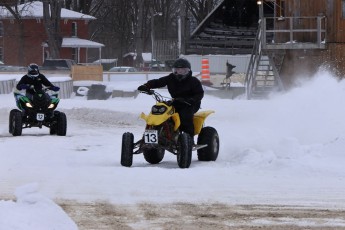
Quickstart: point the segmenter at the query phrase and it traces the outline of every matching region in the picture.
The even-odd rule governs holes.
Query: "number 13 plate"
[[[145,143],[156,144],[158,144],[158,131],[156,130],[145,130],[144,135],[144,139]]]

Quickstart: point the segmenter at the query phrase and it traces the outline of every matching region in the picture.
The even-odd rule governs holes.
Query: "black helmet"
[[[178,80],[180,81],[186,78],[191,72],[191,65],[189,61],[185,59],[181,58],[178,58],[174,63],[172,67],[173,67],[172,71],[177,79]]]
[[[191,69],[191,65],[189,61],[185,59],[181,58],[180,58],[176,60],[175,61],[172,67],[175,68],[187,68]]]
[[[32,78],[35,78],[39,76],[39,68],[37,64],[33,63],[31,63],[28,67],[28,73],[27,75]]]

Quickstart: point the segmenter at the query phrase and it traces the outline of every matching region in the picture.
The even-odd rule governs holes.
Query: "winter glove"
[[[145,85],[140,85],[137,89],[140,91],[146,92],[150,89],[146,86],[148,85],[143,84]]]
[[[60,88],[56,86],[52,86],[51,85],[50,90],[55,91],[55,92],[60,90]]]
[[[176,105],[174,106],[184,104],[190,106],[194,104],[194,99],[192,98],[174,98],[173,103],[173,105]]]
[[[187,104],[192,105],[196,102],[195,101],[193,98],[186,98],[185,101]]]
[[[174,98],[173,102],[174,100],[175,104],[176,102],[179,103],[183,103],[184,102],[184,98]]]
[[[140,85],[138,88],[139,91],[144,92],[149,92],[150,90],[150,89],[145,83],[144,85]]]
[[[24,90],[25,88],[25,90],[30,88],[30,85],[24,84],[20,84],[22,85],[18,85],[17,88],[19,90]]]

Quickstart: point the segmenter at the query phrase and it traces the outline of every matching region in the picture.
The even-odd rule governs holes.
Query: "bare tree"
[[[16,23],[19,34],[19,50],[17,58],[18,62],[20,65],[24,65],[24,54],[23,56],[24,50],[24,25],[21,16],[21,14],[18,9],[18,1],[16,0],[4,0],[0,1],[0,6],[4,6],[12,15],[16,20]]]
[[[98,4],[98,1],[95,1],[91,9],[92,12],[97,12],[93,15],[98,19],[90,23],[92,32],[91,39],[99,41],[106,45],[107,49],[104,50],[103,55],[112,58],[116,57],[120,58],[119,62],[121,65],[121,58],[126,53],[135,51],[137,34],[136,33],[138,26],[138,20],[136,19],[138,15],[138,0],[104,0],[102,5]]]
[[[0,2],[0,6],[4,6],[17,20],[20,20],[20,17],[17,6],[18,5],[18,1],[16,0],[1,0]],[[12,8],[13,7],[15,8]]]
[[[106,0],[64,0],[64,8],[68,9],[85,14],[92,15],[94,15],[101,7],[105,1]]]
[[[90,12],[91,7],[92,3],[92,0],[82,0],[78,1],[80,2],[79,10],[78,11],[85,14],[89,14]]]
[[[177,22],[178,14],[180,6],[180,1],[176,0],[151,0],[153,1],[152,6],[153,12],[159,12],[162,14],[155,21],[155,31],[157,32],[155,36],[159,39],[166,40],[164,39],[176,38],[177,36]]]
[[[137,61],[140,61],[140,54],[144,52],[151,52],[152,48],[151,36],[152,22],[153,20],[154,36],[157,40],[177,40],[178,32],[178,18],[184,15],[186,23],[182,30],[186,31],[184,37],[188,38],[188,22],[187,15],[192,15],[197,19],[199,24],[220,0],[93,0],[89,7],[89,14],[98,18],[90,23],[91,40],[95,40],[103,43],[108,48],[103,51],[102,56],[110,58],[118,57],[120,65],[123,54],[130,52],[137,52]],[[66,8],[69,1],[71,8],[77,0],[66,0]],[[182,5],[185,13],[179,13]],[[151,19],[155,13],[156,15],[154,20]],[[86,1],[79,1],[80,4]],[[82,8],[79,4],[77,8]],[[192,13],[187,14],[187,10]]]
[[[218,2],[219,4],[219,0],[185,0],[187,5],[188,9],[196,20],[198,24],[207,16],[216,5]]]
[[[59,58],[60,56],[60,50],[62,43],[62,38],[60,29],[61,11],[62,4],[62,0],[47,0],[43,1],[43,19],[48,39],[48,43],[50,52],[52,58]]]

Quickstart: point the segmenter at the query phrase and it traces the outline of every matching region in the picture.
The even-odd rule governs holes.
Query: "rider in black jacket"
[[[191,65],[187,59],[179,58],[174,62],[173,67],[173,72],[167,76],[162,77],[158,79],[150,80],[145,84],[138,87],[138,91],[148,91],[154,88],[159,88],[167,86],[169,92],[172,98],[174,98],[173,104],[176,110],[179,114],[181,122],[181,130],[187,133],[193,138],[194,134],[193,115],[199,110],[204,93],[200,80],[192,76]]]
[[[30,97],[30,99],[35,92],[35,90],[40,90],[44,87],[41,86],[43,85],[47,87],[51,87],[49,88],[54,91],[58,91],[60,88],[53,85],[44,75],[39,72],[39,68],[37,64],[33,63],[28,66],[28,73],[21,78],[16,87],[19,91],[25,89],[26,91],[26,95]]]

